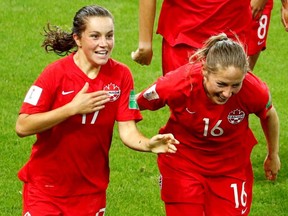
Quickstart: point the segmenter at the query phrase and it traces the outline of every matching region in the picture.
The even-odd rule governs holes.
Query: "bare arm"
[[[156,9],[156,0],[139,0],[139,36],[138,47],[136,51],[131,53],[131,56],[134,61],[142,65],[149,65],[151,62],[153,54],[152,42],[153,38],[153,32],[155,19]]]
[[[45,131],[62,122],[71,116],[78,114],[82,114],[91,113],[99,110],[105,108],[104,104],[109,101],[108,95],[105,91],[101,91],[89,93],[85,93],[87,92],[89,86],[87,82],[82,89],[74,98],[71,102],[65,105],[54,110],[48,111],[43,113],[31,114],[33,115],[25,114],[20,114],[16,122],[16,132],[18,136],[23,137],[31,135]]]
[[[279,121],[277,113],[274,107],[273,107],[268,111],[266,119],[262,120],[261,121],[262,128],[266,138],[267,144],[267,154],[266,158],[264,162],[264,167],[266,178],[269,180],[276,180],[276,178],[281,166],[279,155]]]
[[[286,31],[288,32],[288,1],[286,0],[281,0],[282,4],[281,11],[281,21]]]
[[[174,137],[172,134],[159,134],[154,136],[150,139],[149,139],[140,133],[136,126],[136,125],[135,121],[127,121],[123,122],[118,122],[118,126],[120,137],[123,143],[130,148],[137,151],[147,152],[160,153],[168,152],[171,153],[175,153],[177,149],[176,148],[175,144],[179,143]]]

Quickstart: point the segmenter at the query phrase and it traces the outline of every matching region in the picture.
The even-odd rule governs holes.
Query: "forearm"
[[[153,35],[154,23],[155,19],[156,7],[156,0],[139,0],[139,47],[150,45],[152,43]]]
[[[278,156],[279,152],[279,121],[277,113],[275,109],[273,107],[269,112],[267,118],[263,120],[261,120],[261,124],[266,138],[267,144],[267,151],[268,156],[275,157],[273,156]]]
[[[139,132],[134,121],[128,121],[126,122],[118,122],[118,126],[120,137],[123,143],[128,147],[134,150],[139,151],[147,152],[152,151],[148,148],[149,144],[149,139]]]
[[[45,131],[62,122],[71,116],[74,115],[73,111],[69,105],[70,104],[68,104],[64,106],[47,112],[42,113],[30,114],[32,115],[26,114],[20,114],[16,122],[16,132],[18,136],[23,137],[39,133]]]

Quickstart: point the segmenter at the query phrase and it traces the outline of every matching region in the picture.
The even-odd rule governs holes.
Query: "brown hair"
[[[73,38],[73,34],[76,34],[81,39],[81,33],[85,31],[88,17],[107,17],[111,18],[114,23],[114,19],[111,13],[106,9],[100,6],[96,5],[91,5],[89,6],[85,6],[76,12],[73,21],[72,33],[69,33],[63,30],[58,26],[51,26],[48,22],[46,29],[44,27],[44,36],[45,38],[42,44],[42,48],[43,46],[47,53],[48,52],[52,51],[61,56],[69,54],[73,48],[77,48],[77,45]]]

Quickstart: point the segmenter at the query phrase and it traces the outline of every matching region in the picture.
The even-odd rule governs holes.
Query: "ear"
[[[79,36],[77,34],[73,33],[73,38],[76,43],[78,47],[81,47],[81,39],[80,41],[81,37],[80,39]]]

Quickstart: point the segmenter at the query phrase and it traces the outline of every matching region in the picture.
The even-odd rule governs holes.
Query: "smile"
[[[108,53],[108,51],[95,51],[95,54],[102,55],[107,55]]]

